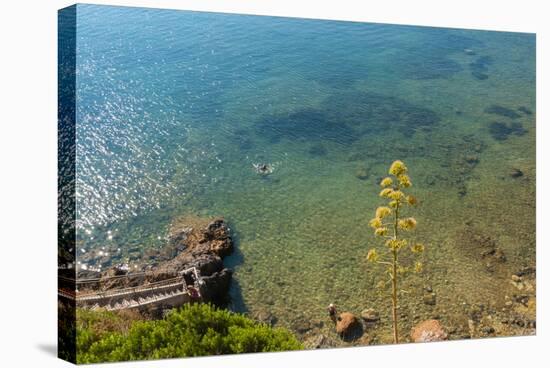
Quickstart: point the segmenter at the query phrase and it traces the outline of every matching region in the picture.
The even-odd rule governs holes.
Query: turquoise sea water
[[[225,262],[235,270],[231,308],[253,314],[266,311],[278,318],[278,324],[295,329],[302,321],[327,321],[325,308],[331,302],[356,313],[369,306],[381,311],[383,328],[390,326],[387,293],[374,288],[384,271],[366,263],[366,251],[378,242],[367,225],[380,201],[378,182],[394,159],[405,160],[413,181],[412,191],[422,202],[414,212],[419,224],[414,236],[426,244],[423,273],[409,276],[404,282],[403,313],[450,318],[455,306],[481,302],[502,305],[512,272],[535,263],[535,35],[529,34],[479,31],[117,7],[77,5],[77,206],[78,254],[89,268],[107,267],[110,262],[134,262],[146,249],[162,247],[171,219],[184,215],[223,216],[230,224],[237,241],[237,252]],[[489,237],[506,255],[507,261],[492,269],[480,255],[478,238]],[[422,288],[427,285],[437,291],[436,307],[422,304]],[[272,163],[275,172],[265,178],[254,172],[253,163]],[[517,168],[524,174],[518,178],[512,175]]]

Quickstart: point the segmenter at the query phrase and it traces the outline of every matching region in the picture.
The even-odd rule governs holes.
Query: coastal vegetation
[[[412,267],[408,267],[400,263],[398,255],[401,250],[408,247],[412,253],[417,254],[424,252],[424,245],[419,243],[411,244],[403,236],[401,231],[407,232],[416,229],[417,222],[414,217],[404,217],[403,212],[407,206],[414,206],[418,203],[416,197],[406,194],[403,190],[412,186],[411,180],[407,173],[408,169],[402,161],[397,160],[393,162],[389,170],[390,176],[385,178],[380,182],[381,189],[380,196],[388,200],[388,206],[381,206],[376,209],[375,216],[368,224],[374,229],[374,234],[385,239],[385,245],[389,259],[381,257],[375,247],[370,249],[367,255],[367,261],[386,266],[392,288],[391,296],[392,304],[393,336],[394,344],[399,342],[397,313],[398,305],[398,277],[411,269],[417,272],[422,272],[422,263],[416,261]]]
[[[74,304],[66,302],[60,301],[58,303],[58,354],[59,358],[72,362],[74,362],[76,358],[76,348],[75,344],[76,338],[76,320]]]
[[[170,311],[162,320],[146,320],[137,312],[127,311],[120,313],[79,309],[77,313],[77,364],[91,363],[170,358],[225,354],[298,350],[303,349],[302,345],[289,330],[278,328],[273,328],[265,324],[254,321],[243,315],[216,308],[208,304],[188,304],[179,309]]]

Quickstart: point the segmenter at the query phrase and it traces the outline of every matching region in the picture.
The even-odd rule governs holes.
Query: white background
[[[9,1],[0,4],[0,98],[0,333],[0,365],[4,367],[63,367],[69,364],[56,359],[56,103],[57,56],[56,51],[57,9],[73,4],[63,0]],[[537,321],[538,333],[537,337],[504,338],[442,343],[354,348],[325,351],[260,354],[136,363],[115,364],[116,367],[259,367],[312,366],[318,367],[404,365],[411,367],[447,367],[490,366],[502,367],[543,366],[549,355],[548,308],[547,302],[549,293],[545,267],[549,266],[548,235],[545,229],[548,223],[549,198],[544,189],[548,182],[548,129],[544,123],[548,115],[549,85],[548,68],[550,64],[548,15],[543,0],[489,1],[476,0],[429,1],[415,0],[392,1],[386,0],[291,1],[281,0],[123,1],[98,1],[96,3],[288,16],[515,31],[537,32],[537,166],[538,189],[537,213],[539,228],[537,234],[538,317]]]

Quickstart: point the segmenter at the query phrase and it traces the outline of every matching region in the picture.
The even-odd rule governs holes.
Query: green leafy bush
[[[128,325],[130,317],[110,312],[94,312],[79,310],[77,317],[77,363],[88,363],[170,358],[210,355],[275,351],[298,350],[304,348],[289,330],[267,326],[252,320],[242,315],[223,310],[204,304],[192,304],[171,312],[162,320],[143,320],[135,319]]]
[[[75,343],[76,333],[76,326],[75,322],[76,308],[73,303],[68,302],[64,300],[58,300],[58,356],[62,359],[72,362],[75,362],[76,358],[76,347]]]

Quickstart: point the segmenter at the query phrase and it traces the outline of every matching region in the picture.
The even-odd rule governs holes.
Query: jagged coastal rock
[[[186,216],[175,220],[171,224],[166,245],[159,250],[148,252],[143,262],[150,263],[146,273],[138,273],[134,276],[127,271],[115,266],[101,273],[99,277],[105,279],[98,284],[100,289],[105,290],[142,285],[169,279],[175,276],[181,271],[194,267],[198,270],[203,282],[201,289],[202,300],[206,302],[221,302],[226,297],[233,271],[224,267],[222,259],[233,251],[233,243],[227,223],[221,218],[201,218],[193,216]],[[129,277],[112,279],[108,277],[125,275]],[[139,268],[145,269],[145,266]]]
[[[193,217],[184,217],[173,222],[170,231],[168,245],[183,250],[172,259],[159,265],[153,270],[157,280],[164,279],[163,275],[169,277],[175,273],[193,267],[197,268],[204,282],[201,291],[203,300],[217,302],[224,298],[229,287],[232,271],[224,267],[222,259],[233,251],[233,243],[228,226],[222,218],[210,219],[204,219]]]

